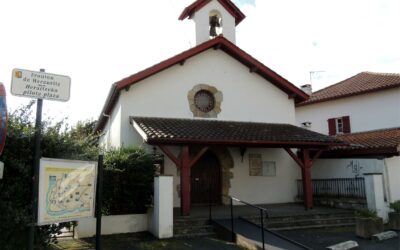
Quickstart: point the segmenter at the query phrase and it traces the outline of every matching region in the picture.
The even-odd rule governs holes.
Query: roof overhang
[[[336,137],[348,143],[348,145],[344,146],[336,146],[325,152],[321,156],[321,158],[356,158],[354,157],[363,158],[375,158],[379,159],[391,157],[396,156],[400,156],[400,127],[398,128],[392,128],[369,131],[354,133],[340,135]]]
[[[155,117],[131,117],[130,121],[137,132],[141,135],[145,142],[151,145],[216,145],[238,147],[253,147],[276,148],[299,148],[326,149],[332,146],[346,145],[345,143],[337,139],[288,124],[279,124],[231,121],[196,119],[161,118]]]
[[[400,88],[400,74],[394,73],[361,72],[361,73],[344,80],[320,90],[313,93],[308,100],[296,104],[297,108],[298,107],[315,104],[323,102],[338,100],[339,99],[368,94],[392,89],[396,88]]]

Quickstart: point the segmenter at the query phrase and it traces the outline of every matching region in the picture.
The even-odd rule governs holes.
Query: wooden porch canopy
[[[207,150],[211,146],[248,147],[279,148],[283,148],[295,161],[301,167],[303,186],[305,195],[304,202],[305,208],[309,209],[313,207],[311,173],[311,168],[314,160],[318,158],[322,151],[334,146],[344,145],[344,143],[338,139],[321,134],[288,124],[281,124],[227,121],[215,120],[193,119],[160,118],[150,117],[131,117],[130,121],[133,126],[148,144],[152,145],[156,145],[175,163],[177,168],[181,170],[181,207],[182,215],[189,215],[190,211],[190,169]],[[201,146],[202,149],[192,158],[190,158],[189,147],[194,145]],[[175,156],[166,146],[181,146],[181,151],[179,156]],[[291,149],[299,149],[299,155],[295,154]],[[309,153],[313,150],[313,154]]]

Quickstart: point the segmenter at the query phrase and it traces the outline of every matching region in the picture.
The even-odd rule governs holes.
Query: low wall
[[[130,233],[146,231],[148,230],[148,214],[131,214],[129,215],[120,215],[102,216],[102,235],[106,235],[124,233]],[[75,237],[80,238],[93,237],[96,232],[96,218],[86,218],[78,220],[78,225],[75,229]]]

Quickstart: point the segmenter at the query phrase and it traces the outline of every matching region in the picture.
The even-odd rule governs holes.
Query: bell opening
[[[222,26],[222,18],[219,12],[215,10],[213,11],[211,11],[209,17],[209,34],[210,38],[213,38],[222,34],[223,27]]]

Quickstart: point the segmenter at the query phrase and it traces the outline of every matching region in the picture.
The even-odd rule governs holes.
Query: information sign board
[[[97,163],[93,162],[66,160],[60,159],[40,158],[40,165],[39,189],[38,208],[38,225],[42,225],[75,220],[79,218],[94,217],[94,212],[96,171]]]

